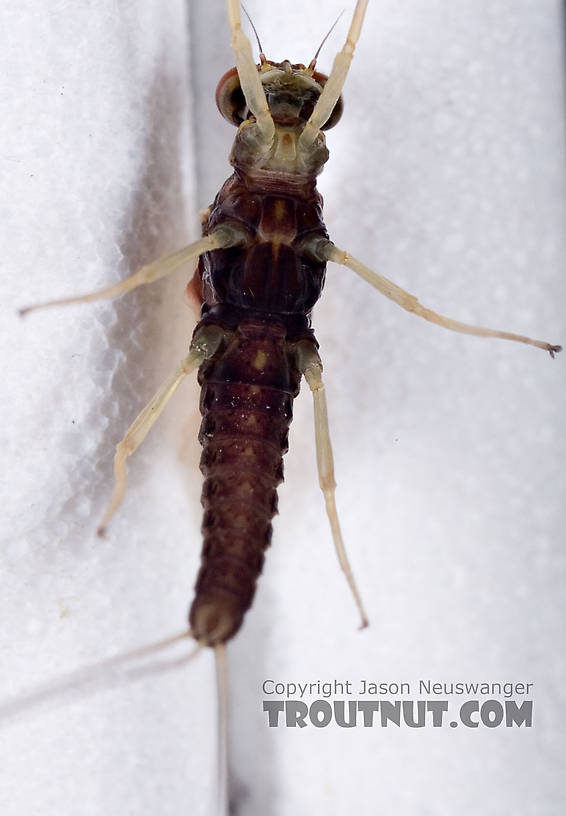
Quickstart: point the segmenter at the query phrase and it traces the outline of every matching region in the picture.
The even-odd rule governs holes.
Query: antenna
[[[243,4],[240,4],[245,14],[249,21],[255,35],[258,44],[260,61],[262,65],[266,62],[266,58],[256,29],[251,17]]]
[[[320,52],[323,46],[344,13],[344,8],[340,13],[323,39],[308,67],[309,70],[314,70]]]

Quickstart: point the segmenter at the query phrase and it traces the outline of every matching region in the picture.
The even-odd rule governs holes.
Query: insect
[[[449,341],[450,340],[446,341],[449,342]]]

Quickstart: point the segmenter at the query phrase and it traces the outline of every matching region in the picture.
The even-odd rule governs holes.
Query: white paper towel
[[[214,88],[232,62],[224,3],[133,2],[8,2],[1,13],[9,40],[2,53],[3,294],[2,484],[3,490],[0,806],[4,814],[209,814],[214,800],[215,691],[211,656],[205,653],[188,666],[133,678],[102,670],[76,671],[183,629],[199,557],[198,391],[188,382],[130,464],[128,494],[104,541],[93,535],[111,491],[112,448],[185,349],[193,324],[182,298],[189,271],[113,302],[46,311],[19,321],[14,310],[24,303],[90,290],[115,280],[198,236],[198,208],[208,204],[230,171],[227,158],[234,132],[214,109]],[[527,347],[454,335],[405,314],[343,268],[332,267],[314,321],[324,361],[343,531],[372,626],[359,634],[354,606],[336,564],[316,477],[310,398],[298,398],[274,538],[252,612],[230,650],[233,711],[233,794],[236,814],[311,814],[559,814],[564,806],[559,763],[565,747],[559,707],[564,704],[564,360]],[[343,122],[327,136],[332,157],[320,180],[332,240],[439,311],[460,319],[558,341],[564,342],[564,102],[561,6],[557,1],[505,0],[372,0],[346,88]],[[534,729],[267,729],[261,683],[266,680],[502,680],[535,682]],[[249,8],[268,58],[308,62],[342,6],[337,0],[321,5],[250,3]],[[348,28],[349,8],[319,58],[319,68],[328,70]]]

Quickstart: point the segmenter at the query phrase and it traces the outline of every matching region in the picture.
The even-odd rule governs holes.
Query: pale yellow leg
[[[228,19],[232,34],[231,42],[235,57],[240,84],[248,106],[255,118],[263,140],[267,146],[272,143],[275,132],[275,126],[268,105],[258,70],[253,58],[251,44],[241,27],[240,0],[227,0]]]
[[[358,0],[344,47],[335,58],[331,72],[313,111],[299,139],[299,151],[308,150],[318,136],[321,128],[329,118],[341,94],[360,34],[366,10],[369,0]]]
[[[234,230],[221,228],[209,235],[198,240],[179,251],[143,267],[127,278],[115,284],[87,294],[68,297],[31,305],[20,309],[19,313],[21,317],[34,310],[67,304],[93,301],[111,298],[132,290],[143,284],[151,283],[164,277],[189,261],[209,251],[233,245],[241,240],[241,236],[237,235]]]
[[[460,333],[483,337],[492,337],[510,340],[535,346],[549,352],[552,357],[563,349],[560,345],[552,345],[547,342],[508,332],[481,327],[460,322],[439,314],[421,305],[416,297],[410,294],[386,278],[376,273],[344,251],[337,248],[330,242],[324,242],[323,246],[317,248],[317,252],[325,259],[348,267],[387,297],[401,306],[408,311],[416,314],[431,322]]]
[[[122,501],[125,493],[126,485],[126,460],[139,446],[145,438],[185,376],[200,366],[203,361],[214,354],[224,336],[224,331],[215,326],[209,326],[203,328],[193,340],[188,354],[171,373],[153,397],[136,418],[128,430],[124,438],[116,447],[114,462],[114,472],[115,484],[112,499],[98,529],[98,535],[104,535],[106,525]]]
[[[319,483],[324,495],[326,509],[339,562],[347,580],[361,616],[361,628],[368,626],[368,620],[352,571],[346,552],[342,537],[335,501],[335,491],[336,487],[333,458],[329,429],[325,391],[322,379],[322,364],[317,352],[311,348],[303,354],[299,353],[299,368],[303,373],[313,395],[315,428],[315,437]]]

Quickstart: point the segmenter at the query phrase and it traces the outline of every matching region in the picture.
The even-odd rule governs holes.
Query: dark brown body
[[[283,478],[283,456],[287,449],[294,396],[298,394],[303,369],[298,362],[318,347],[310,326],[310,314],[323,289],[326,265],[312,248],[329,239],[322,219],[322,199],[316,188],[316,178],[329,155],[321,132],[308,149],[301,149],[298,140],[320,95],[325,78],[297,64],[263,62],[258,68],[272,123],[269,139],[248,110],[235,68],[220,81],[216,99],[225,118],[239,126],[230,159],[235,171],[217,195],[202,229],[205,236],[225,228],[235,239],[230,247],[202,254],[198,270],[202,299],[202,316],[194,335],[210,325],[220,328],[222,341],[216,353],[200,366],[202,426],[199,439],[204,448],[200,465],[205,478],[202,499],[204,507],[202,561],[189,620],[194,638],[211,646],[225,641],[236,633],[252,600],[272,532],[271,521],[277,509],[276,488]]]
[[[245,240],[241,246],[204,255],[199,266],[203,296],[202,318],[195,331],[208,324],[219,325],[226,333],[226,341],[214,357],[200,367],[202,425],[199,439],[204,448],[200,465],[205,478],[202,497],[204,509],[202,563],[196,585],[196,597],[190,611],[190,626],[196,638],[212,645],[235,635],[252,600],[272,531],[271,520],[277,509],[276,488],[283,478],[282,456],[286,451],[294,397],[298,394],[301,375],[295,361],[295,344],[304,339],[316,346],[308,316],[324,285],[325,265],[308,257],[300,248],[306,236],[328,237],[322,219],[322,202],[313,178],[293,178],[280,173],[248,175],[238,168],[219,193],[204,226],[204,234],[221,225],[236,225],[244,230]]]

